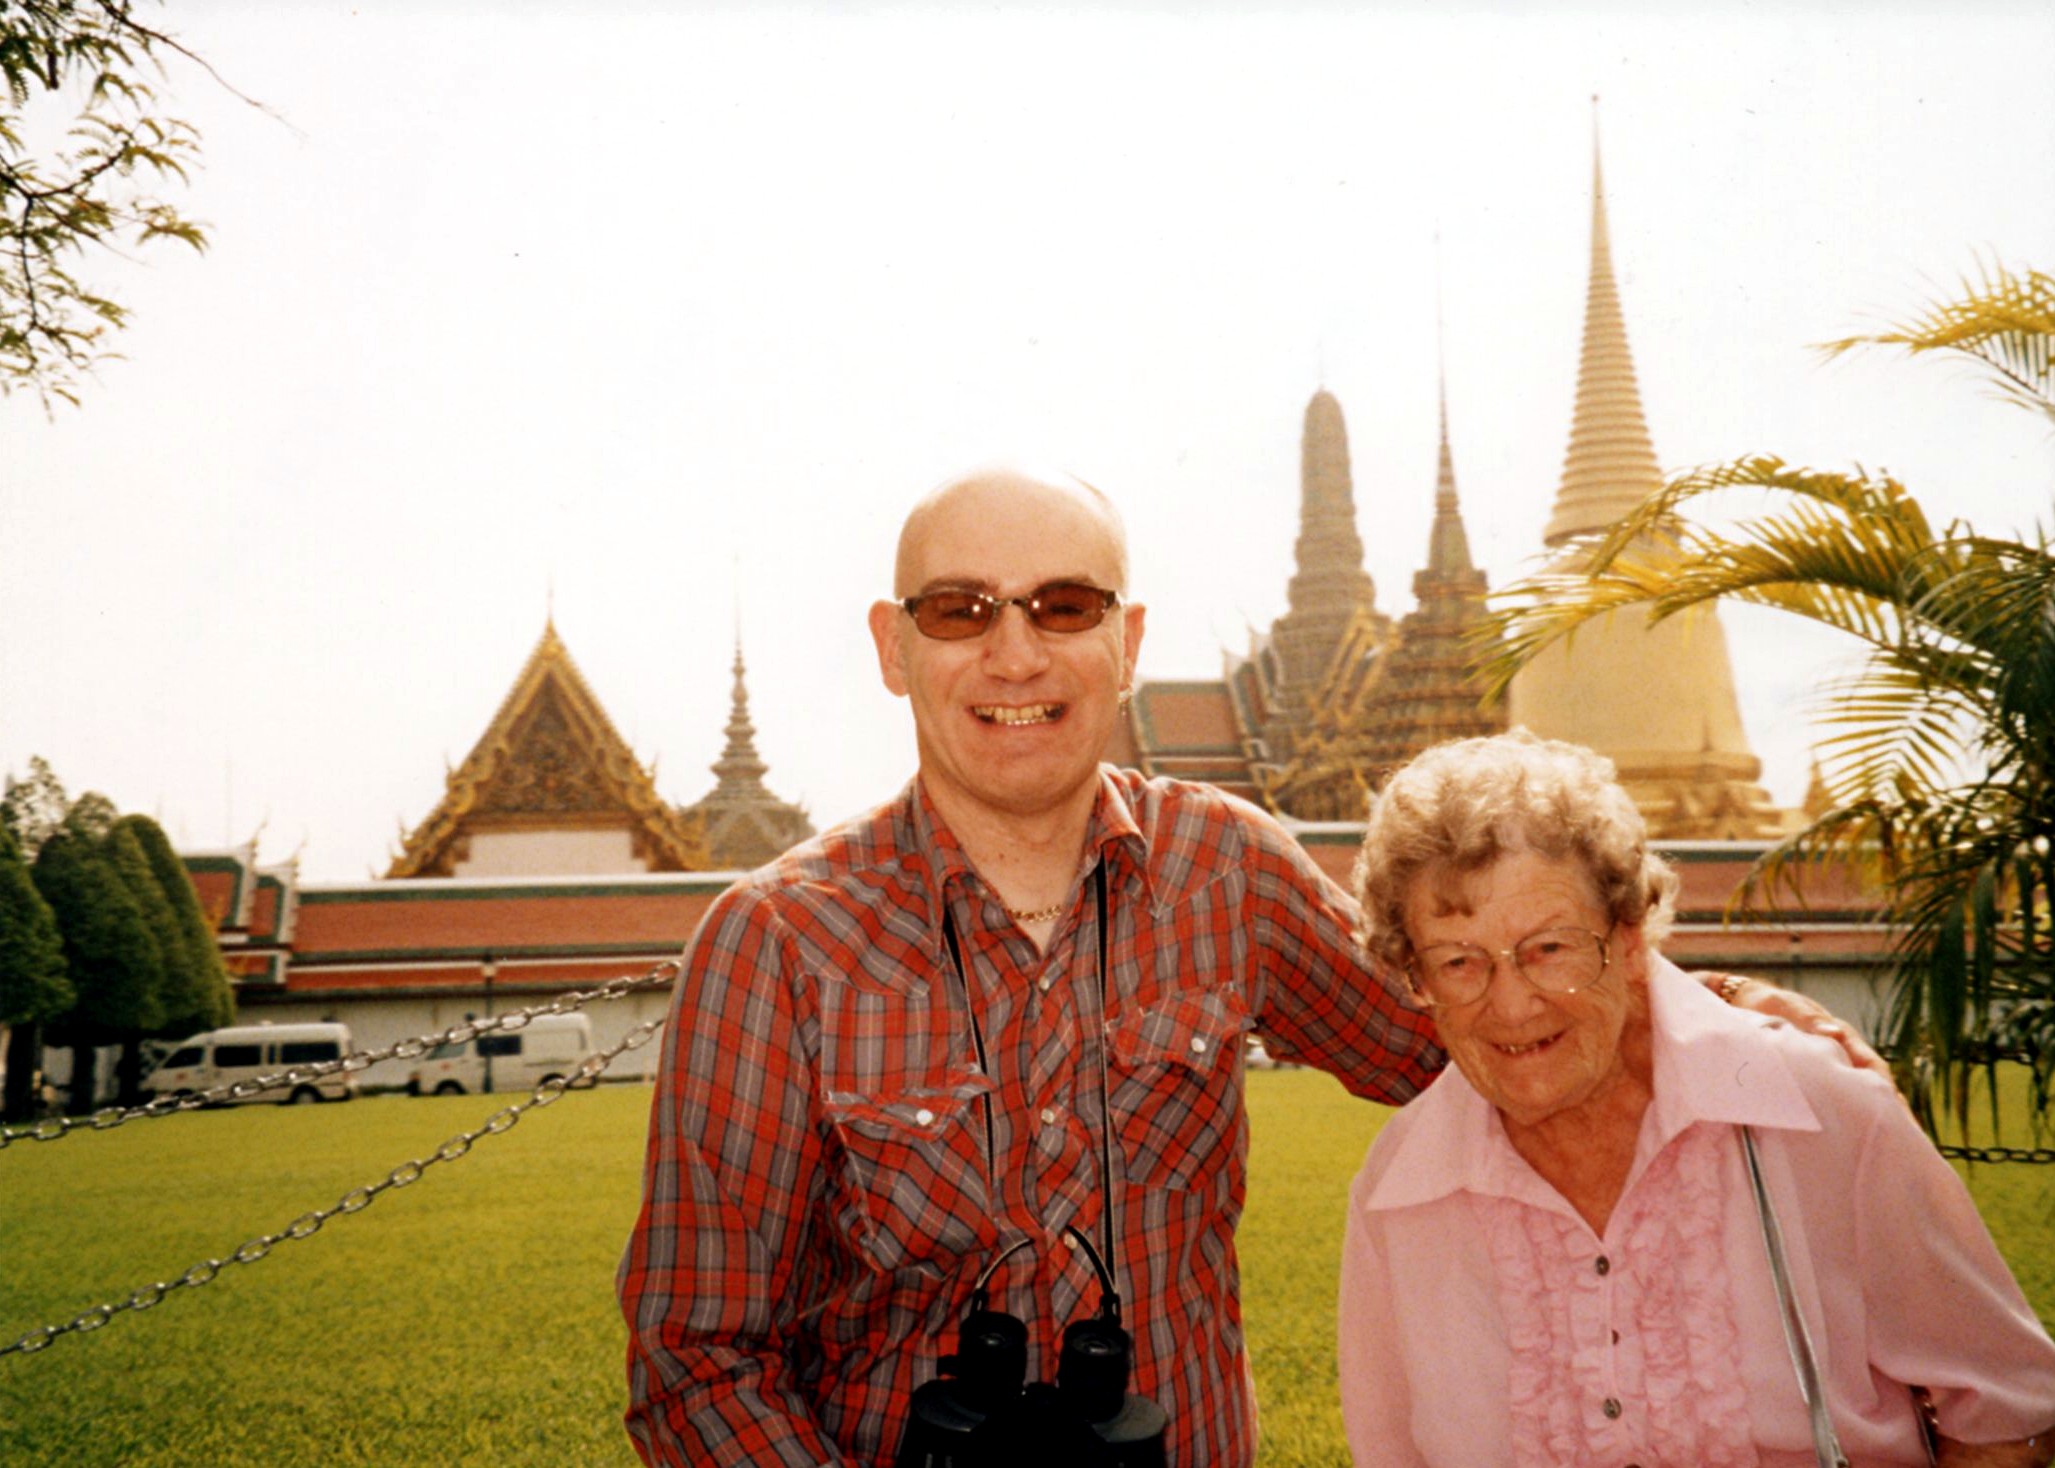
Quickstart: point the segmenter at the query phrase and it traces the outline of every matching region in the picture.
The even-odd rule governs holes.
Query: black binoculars
[[[957,1352],[940,1359],[941,1377],[916,1389],[895,1468],[1167,1468],[1164,1443],[1168,1414],[1152,1400],[1127,1393],[1132,1353],[1131,1338],[1119,1322],[1118,1296],[1106,1289],[1099,1314],[1065,1328],[1055,1383],[1027,1383],[1028,1331],[1021,1319],[989,1309],[982,1279],[960,1329]],[[1104,1266],[1091,1254],[1103,1278]]]

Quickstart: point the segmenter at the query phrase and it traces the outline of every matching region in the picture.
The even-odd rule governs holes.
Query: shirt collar
[[[1696,1121],[1815,1132],[1821,1126],[1779,1046],[1765,1043],[1760,1031],[1782,1023],[1729,1005],[1659,955],[1651,972],[1651,1000],[1656,1026],[1654,1107],[1664,1143]]]
[[[1659,954],[1651,956],[1649,982],[1655,1094],[1650,1110],[1658,1148],[1698,1121],[1815,1132],[1821,1127],[1779,1048],[1764,1044],[1758,1032],[1771,1021],[1727,1005]],[[1516,1158],[1494,1109],[1452,1063],[1410,1107],[1409,1130],[1364,1203],[1372,1211],[1412,1206],[1460,1191],[1523,1198],[1545,1185]]]
[[[1102,765],[1099,770],[1099,792],[1088,828],[1085,851],[1097,853],[1107,868],[1109,881],[1121,885],[1131,878],[1147,891],[1151,884],[1146,842],[1131,803],[1111,767]]]
[[[926,872],[931,926],[939,933],[943,902],[952,887],[982,880],[936,806],[919,775],[914,776],[902,796],[908,838],[904,846]],[[1095,853],[1106,865],[1110,884],[1120,888],[1132,879],[1146,891],[1150,886],[1145,840],[1132,807],[1110,767],[1102,764],[1097,771],[1098,788],[1083,847],[1087,866]]]

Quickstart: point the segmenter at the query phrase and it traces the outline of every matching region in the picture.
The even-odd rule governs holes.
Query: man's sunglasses
[[[1080,582],[1065,581],[1048,583],[1021,597],[996,597],[966,589],[944,589],[906,598],[900,603],[923,635],[937,640],[965,640],[983,635],[1006,606],[1020,606],[1033,625],[1044,632],[1071,634],[1087,631],[1099,626],[1108,611],[1119,605],[1119,593]]]

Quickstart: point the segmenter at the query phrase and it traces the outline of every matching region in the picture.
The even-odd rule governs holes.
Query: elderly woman
[[[1830,1429],[1854,1468],[1928,1462],[1912,1383],[1928,1391],[1943,1464],[2046,1464],[2055,1453],[2055,1353],[1955,1177],[1881,1078],[1838,1062],[1827,1043],[1723,1004],[1656,952],[1671,917],[1678,879],[1647,847],[1642,819],[1599,756],[1520,733],[1430,749],[1392,778],[1373,807],[1357,875],[1367,943],[1432,1015],[1454,1065],[1383,1129],[1352,1189],[1339,1300],[1342,1412],[1357,1465],[1797,1465],[1832,1460],[1817,1442],[1741,1138],[1752,1135]]]

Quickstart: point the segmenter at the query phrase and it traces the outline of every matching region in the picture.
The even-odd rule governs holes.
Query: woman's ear
[[[1614,925],[1613,931],[1607,942],[1611,962],[1638,974],[1645,974],[1648,965],[1649,951],[1642,925],[1621,922]]]

